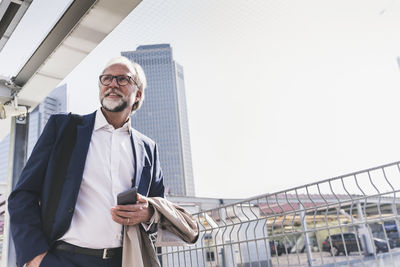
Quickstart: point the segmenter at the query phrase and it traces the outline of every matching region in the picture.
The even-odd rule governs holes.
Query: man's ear
[[[138,103],[140,101],[142,94],[143,93],[139,90],[136,92],[135,103]]]

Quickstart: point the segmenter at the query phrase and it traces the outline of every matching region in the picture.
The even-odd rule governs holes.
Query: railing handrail
[[[210,212],[218,208],[221,209],[239,205],[239,204],[247,202],[251,202],[257,200],[277,196],[281,194],[285,194],[288,192],[296,191],[296,190],[316,185],[325,183],[331,181],[341,179],[363,173],[371,172],[372,171],[389,167],[396,165],[399,167],[400,161],[394,162],[378,166],[362,170],[353,172],[343,175],[337,176],[319,181],[290,188],[290,189],[278,191],[274,193],[269,193],[257,195],[249,198],[243,199],[230,203],[226,204],[222,204],[217,207],[202,210],[193,214],[196,215],[201,213]],[[299,195],[305,195],[303,194],[292,194],[297,196],[297,200]],[[339,194],[342,196],[346,196],[346,194]],[[400,192],[398,189],[396,192]],[[359,195],[360,197],[364,195]],[[353,196],[359,196],[355,195]],[[320,194],[315,194],[318,195]],[[328,195],[330,194],[325,194]],[[380,194],[375,194],[378,195]]]

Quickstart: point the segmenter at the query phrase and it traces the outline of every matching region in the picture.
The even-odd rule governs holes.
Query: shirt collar
[[[103,128],[108,129],[114,129],[114,127],[110,124],[107,121],[104,115],[101,110],[101,108],[100,108],[96,111],[96,115],[94,127],[94,131],[96,131]],[[131,122],[130,117],[129,117],[126,123],[120,128],[118,130],[122,131],[126,131],[130,133],[131,133],[132,129],[131,126]]]

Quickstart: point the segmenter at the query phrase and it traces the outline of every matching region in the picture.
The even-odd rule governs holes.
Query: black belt
[[[108,259],[117,256],[121,256],[122,254],[122,247],[114,248],[98,249],[94,249],[81,247],[64,242],[57,242],[55,246],[56,251],[57,250],[66,251],[74,253],[100,257],[103,259]]]

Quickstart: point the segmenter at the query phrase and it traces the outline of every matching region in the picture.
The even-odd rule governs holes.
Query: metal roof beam
[[[0,52],[7,42],[27,10],[31,4],[32,0],[19,1],[15,0],[3,0],[0,4]]]
[[[96,1],[97,0],[79,0],[72,3],[60,19],[45,38],[17,75],[16,74],[15,80],[15,84],[22,87],[35,73],[44,62],[63,41],[68,35],[75,27],[80,21],[84,15],[88,12]],[[58,78],[62,79],[65,77],[60,77]],[[63,64],[60,61],[59,64]]]
[[[18,102],[20,105],[29,106],[32,111],[80,62],[127,16],[133,11],[142,0],[75,0],[69,6],[59,20],[51,30],[16,76],[9,81],[14,82],[11,87],[22,87],[18,94]],[[0,141],[10,130],[9,126],[10,122],[5,120],[0,120]],[[0,102],[4,102],[5,99],[1,99]]]

